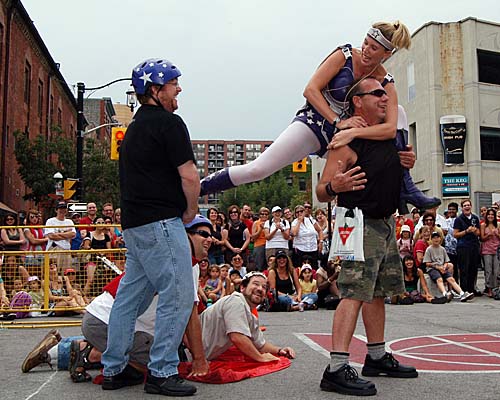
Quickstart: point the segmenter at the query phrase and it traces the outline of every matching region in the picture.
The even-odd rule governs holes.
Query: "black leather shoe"
[[[120,373],[116,375],[112,376],[104,376],[102,387],[103,390],[115,390],[127,386],[131,386],[140,384],[144,382],[144,374],[131,366],[127,365],[124,370]]]
[[[415,368],[416,367],[402,365],[395,359],[391,353],[386,353],[380,360],[373,360],[367,353],[364,365],[362,369],[362,376],[376,376],[383,375],[391,377],[404,378],[414,378],[418,377],[418,373]]]
[[[151,394],[159,394],[167,396],[174,396],[178,397],[194,395],[197,391],[196,387],[187,383],[181,378],[177,374],[164,378],[154,377],[149,371],[144,388],[144,391]]]
[[[359,378],[357,371],[352,367],[347,364],[335,372],[330,372],[330,365],[325,370],[319,387],[324,391],[335,392],[342,394],[360,396],[366,396],[375,395],[377,392],[375,385],[371,382]]]

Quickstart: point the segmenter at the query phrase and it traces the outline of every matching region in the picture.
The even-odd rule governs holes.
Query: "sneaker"
[[[299,312],[304,312],[305,305],[303,304],[305,303],[299,303],[298,308],[299,306]]]
[[[365,362],[362,371],[362,376],[376,376],[383,375],[391,377],[404,378],[415,378],[419,375],[415,368],[416,367],[402,365],[393,357],[392,353],[387,353],[380,359],[374,361],[369,354],[366,355]]]
[[[444,304],[448,302],[447,298],[445,297],[436,297],[438,298],[434,298],[431,300],[431,304]]]
[[[52,370],[51,358],[48,352],[52,347],[58,344],[59,341],[57,337],[49,332],[35,347],[27,356],[24,361],[21,368],[22,372],[26,373],[35,367],[41,364],[48,364]]]
[[[461,297],[459,293],[455,292],[452,288],[451,293],[453,294],[453,298],[456,299],[460,299],[460,297]]]
[[[124,370],[120,373],[116,375],[112,376],[104,376],[102,387],[103,390],[114,390],[128,386],[132,386],[140,384],[144,382],[144,374],[131,366],[128,363]]]
[[[334,372],[330,372],[330,365],[325,370],[319,387],[324,391],[335,392],[342,394],[360,396],[366,396],[375,395],[377,391],[375,386],[372,382],[359,378],[357,371],[352,367],[350,365],[346,364],[338,370]]]
[[[460,298],[460,302],[466,302],[474,297],[474,295],[473,293],[465,292],[464,293]]]
[[[452,293],[451,292],[447,292],[446,295],[447,302],[451,302],[452,301],[454,297]]]
[[[195,394],[197,390],[195,386],[187,383],[181,378],[177,374],[164,378],[154,377],[149,371],[144,388],[144,392],[152,394],[159,394],[167,396],[176,396],[174,397],[190,396]]]

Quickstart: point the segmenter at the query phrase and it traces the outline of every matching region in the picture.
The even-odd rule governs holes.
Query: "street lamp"
[[[76,195],[78,200],[82,200],[84,195],[83,166],[83,153],[84,125],[85,120],[84,113],[84,95],[85,91],[96,91],[121,81],[130,81],[132,78],[120,78],[98,87],[86,88],[84,82],[77,82],[77,120],[76,143],[76,177],[78,181],[77,191]],[[131,102],[132,102],[131,96],[127,92],[127,102]],[[133,105],[135,106],[136,102],[134,96]],[[132,108],[132,103],[128,105]]]
[[[56,172],[53,176],[54,182],[55,191],[55,195],[58,197],[62,197],[64,196],[63,181],[63,176],[60,172]]]

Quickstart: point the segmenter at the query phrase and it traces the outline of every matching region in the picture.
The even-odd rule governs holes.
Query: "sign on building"
[[[442,172],[442,198],[462,197],[470,197],[469,172]]]
[[[440,117],[440,136],[444,154],[444,164],[464,164],[464,151],[466,136],[466,120],[464,116],[460,115],[448,115]]]

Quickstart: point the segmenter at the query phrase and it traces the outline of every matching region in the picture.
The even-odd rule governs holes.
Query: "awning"
[[[17,215],[18,213],[5,204],[6,203],[0,202],[0,214],[13,213]]]

